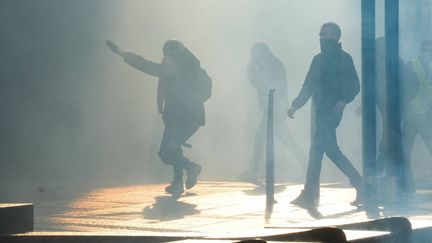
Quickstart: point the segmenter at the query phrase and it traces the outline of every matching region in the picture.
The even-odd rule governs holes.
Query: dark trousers
[[[407,182],[408,186],[414,187],[414,182],[410,159],[416,137],[417,137],[419,134],[431,155],[432,153],[432,128],[431,124],[432,116],[432,109],[424,114],[420,114],[416,115],[412,114],[404,120],[402,133],[403,139],[404,163],[404,170],[405,178]]]
[[[361,177],[348,158],[342,153],[337,144],[336,129],[339,124],[342,114],[331,114],[327,113],[322,115],[317,114],[315,122],[315,130],[312,138],[309,156],[309,161],[306,178],[305,192],[309,194],[316,199],[318,199],[319,195],[320,174],[322,165],[322,161],[324,152],[330,160],[349,178],[351,185],[357,188],[361,185]]]
[[[198,130],[199,126],[190,124],[174,124],[176,123],[166,125],[164,131],[162,141],[160,147],[159,154],[160,159],[161,157],[162,162],[173,167],[173,182],[182,182],[184,170],[188,170],[191,166],[192,162],[184,156],[182,149],[182,145]]]

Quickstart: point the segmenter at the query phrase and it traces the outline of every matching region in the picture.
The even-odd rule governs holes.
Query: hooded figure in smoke
[[[201,126],[205,125],[205,119],[204,102],[211,97],[211,80],[203,68],[201,69],[199,60],[180,42],[176,40],[168,40],[163,47],[164,58],[161,64],[155,63],[135,54],[128,52],[124,52],[113,43],[108,41],[107,44],[114,52],[122,56],[125,62],[137,69],[145,73],[159,78],[158,84],[157,99],[158,110],[162,115],[165,127],[159,152],[159,156],[164,163],[172,166],[174,175],[171,184],[165,188],[165,191],[172,194],[180,194],[184,192],[183,181],[184,170],[187,174],[187,178],[184,185],[188,189],[192,188],[196,183],[201,170],[201,166],[188,160],[183,154],[181,146],[191,146],[185,143],[198,129]]]
[[[248,64],[247,71],[248,78],[252,86],[256,89],[259,106],[259,108],[262,113],[262,119],[255,133],[253,154],[249,165],[246,171],[239,175],[239,179],[256,184],[258,183],[258,168],[264,156],[265,140],[267,117],[267,105],[269,90],[275,89],[274,107],[274,117],[273,121],[276,129],[275,134],[280,141],[290,150],[298,162],[297,168],[303,169],[302,162],[306,160],[305,153],[302,148],[295,140],[288,127],[287,120],[285,113],[288,100],[287,95],[287,78],[285,69],[281,61],[271,52],[266,44],[259,42],[254,45],[251,49],[251,59]]]
[[[403,122],[404,157],[406,178],[408,183],[408,192],[415,192],[413,173],[411,167],[411,155],[416,138],[419,134],[430,154],[432,154],[432,128],[431,124],[432,116],[432,40],[426,40],[422,42],[418,57],[411,60],[407,63],[407,67],[414,72],[415,77],[411,78],[410,83],[414,83],[417,82],[418,88],[414,94],[414,98],[410,100]]]
[[[404,168],[399,168],[397,161],[402,159],[396,156],[401,149],[401,144],[390,141],[398,138],[398,132],[391,129],[385,121],[394,114],[386,113],[386,107],[391,104],[386,103],[386,71],[385,48],[385,37],[380,37],[376,39],[376,91],[376,104],[382,119],[382,134],[378,150],[377,163],[377,175],[395,176],[399,178],[399,184],[404,192],[415,192],[413,177],[409,160],[403,159]],[[406,66],[401,58],[399,58],[399,87],[400,91],[399,98],[401,117],[401,122],[400,127],[403,128],[402,136],[405,136],[412,130],[406,125],[411,123],[411,105],[413,100],[418,92],[419,84],[415,72]],[[408,142],[405,138],[404,142]],[[409,147],[405,143],[404,146]],[[406,136],[411,138],[411,136]]]
[[[314,57],[301,90],[297,98],[292,102],[292,106],[288,110],[288,116],[292,118],[296,110],[302,107],[312,96],[314,115],[314,121],[315,128],[313,132],[309,156],[309,161],[304,189],[298,198],[291,202],[307,209],[309,212],[313,212],[316,216],[320,215],[316,209],[319,202],[319,184],[322,159],[325,152],[331,161],[348,177],[352,186],[356,188],[357,192],[357,199],[352,203],[356,205],[360,204],[361,177],[348,158],[342,153],[337,144],[336,129],[340,124],[345,106],[353,100],[360,90],[359,81],[352,58],[349,54],[342,50],[339,40],[341,35],[340,27],[334,23],[326,23],[321,27],[320,38],[321,53]]]

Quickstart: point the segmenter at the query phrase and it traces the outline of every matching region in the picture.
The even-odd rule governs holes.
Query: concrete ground
[[[322,184],[319,210],[324,217],[318,220],[310,216],[305,209],[289,204],[300,192],[303,185],[293,184],[276,184],[275,189],[275,195],[276,203],[269,221],[265,221],[265,187],[252,185],[248,183],[228,181],[201,181],[193,188],[178,198],[164,193],[165,184],[116,185],[83,189],[72,186],[65,186],[57,188],[38,187],[37,191],[32,194],[35,206],[35,232],[71,232],[80,233],[141,234],[178,234],[194,236],[235,236],[262,235],[291,232],[318,227],[333,226],[370,220],[367,214],[361,209],[351,206],[350,202],[355,199],[355,190],[343,184]],[[431,191],[419,191],[407,201],[407,206],[403,211],[395,207],[391,210],[386,210],[374,217],[397,216],[407,216],[410,220],[413,227],[424,227],[432,225],[432,195]],[[346,236],[352,238],[360,237],[361,231],[350,233]]]

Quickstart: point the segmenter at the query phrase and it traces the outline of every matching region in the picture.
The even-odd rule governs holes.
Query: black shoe
[[[305,209],[316,209],[318,205],[318,200],[311,196],[311,194],[306,192],[305,190],[302,190],[301,194],[295,199],[292,202],[291,200],[291,204],[296,205]]]
[[[368,202],[377,202],[376,188],[374,188],[371,184],[367,183],[368,184],[362,184],[361,186],[357,186],[356,189],[356,198],[353,202],[349,203],[353,206],[360,207],[366,206],[364,205]]]
[[[355,200],[350,203],[351,205],[357,207],[361,207],[363,204],[363,200],[360,199],[358,195]]]
[[[191,167],[187,171],[187,179],[185,183],[185,187],[188,189],[190,189],[196,185],[197,183],[197,179],[202,169],[200,165],[196,164],[193,163]]]
[[[181,182],[172,182],[170,185],[165,188],[165,191],[170,194],[175,195],[179,195],[184,193],[183,183]]]
[[[355,187],[356,191],[356,196],[355,200],[350,203],[352,206],[361,207],[363,205],[364,201],[364,196],[365,198],[364,191],[364,186],[366,185],[361,184]]]

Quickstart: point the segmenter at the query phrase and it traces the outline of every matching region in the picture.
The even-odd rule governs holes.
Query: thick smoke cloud
[[[168,39],[178,38],[196,55],[213,80],[213,97],[206,103],[207,123],[190,141],[194,147],[184,152],[192,159],[204,165],[203,177],[210,179],[232,179],[247,166],[252,154],[254,132],[261,118],[255,92],[247,80],[246,71],[250,47],[258,41],[266,42],[275,56],[282,60],[288,75],[288,95],[290,102],[299,91],[313,56],[319,52],[318,32],[321,24],[331,21],[339,23],[342,29],[342,45],[353,57],[360,76],[360,1],[330,0],[325,1],[303,0],[276,0],[270,1],[248,0],[182,0],[150,1],[78,0],[10,1],[0,1],[0,26],[4,33],[0,39],[3,56],[0,60],[1,94],[0,106],[3,114],[1,121],[2,141],[1,155],[2,173],[13,178],[36,180],[76,180],[133,182],[140,181],[167,181],[171,172],[157,157],[163,126],[156,104],[156,79],[131,68],[107,49],[104,43],[107,38],[123,48],[157,62],[162,60],[162,45]],[[344,119],[338,133],[342,149],[361,172],[361,119],[354,111],[360,104],[360,96],[347,108]],[[276,143],[277,178],[284,180],[298,179],[299,166],[286,148]],[[309,105],[297,113],[295,120],[287,120],[287,124],[305,151],[309,149],[310,110]],[[330,163],[324,163],[323,181],[340,180],[344,178]]]

